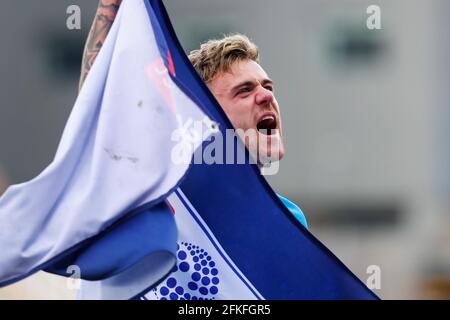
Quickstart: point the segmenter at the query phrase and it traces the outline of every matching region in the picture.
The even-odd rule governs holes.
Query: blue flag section
[[[246,278],[242,280],[257,299],[375,299],[378,298],[293,216],[270,187],[255,165],[209,165],[204,164],[192,166],[186,178],[181,184],[177,195],[190,211],[195,211],[202,220],[196,222],[214,236],[215,241],[221,245],[221,249],[235,265],[241,274]],[[163,48],[169,47],[176,72],[175,82],[212,118],[219,123],[223,135],[225,129],[232,127],[226,116],[209,91],[193,69],[178,41],[168,15],[161,1],[151,0],[146,4],[153,26],[163,34],[163,38],[159,38]],[[214,289],[211,293],[213,275],[207,278],[211,271],[202,267],[194,268],[205,259],[194,259],[198,255],[192,247],[197,246],[194,236],[179,243],[179,247],[191,243],[191,250],[178,250],[188,256],[192,256],[192,263],[188,263],[191,273],[191,281],[187,281],[188,289],[197,289],[197,297],[207,296],[214,299],[214,293],[221,290]],[[177,278],[168,276],[171,281],[159,286],[159,297],[162,290],[170,299],[180,295],[172,287],[176,289]],[[180,264],[184,262],[179,258],[175,273],[180,273]],[[239,296],[235,290],[235,297],[231,292],[225,297],[231,299]],[[183,226],[178,225],[181,237],[183,233]],[[156,288],[149,292],[158,295]],[[206,288],[201,293],[199,288]]]
[[[215,299],[379,299],[351,271],[307,230],[300,210],[285,207],[288,200],[280,198],[271,188],[255,164],[199,164],[175,165],[170,155],[174,148],[173,134],[189,119],[203,123],[206,129],[216,128],[205,135],[191,130],[189,141],[196,141],[192,150],[185,152],[190,159],[201,153],[213,134],[223,134],[233,127],[222,109],[194,69],[180,45],[161,0],[125,0],[122,4],[106,41],[85,83],[67,125],[54,161],[41,175],[30,182],[10,188],[0,200],[0,222],[12,230],[0,234],[0,247],[9,248],[0,259],[0,286],[13,283],[41,269],[62,276],[73,276],[67,272],[76,267],[82,280],[79,299],[200,300]],[[241,142],[237,147],[250,155]],[[17,234],[13,234],[23,225],[27,226]]]

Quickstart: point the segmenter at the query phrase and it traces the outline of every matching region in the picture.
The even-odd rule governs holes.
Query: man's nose
[[[274,99],[273,92],[261,86],[260,86],[257,91],[255,99],[256,99],[256,104],[259,105],[264,105],[272,103],[272,102]]]

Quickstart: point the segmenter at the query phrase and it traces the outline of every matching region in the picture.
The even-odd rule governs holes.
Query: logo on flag
[[[169,278],[152,290],[146,295],[142,299],[161,300],[215,300],[220,289],[220,278],[218,269],[216,263],[208,253],[208,252],[197,245],[190,243],[181,242],[177,247],[177,265],[171,271]]]

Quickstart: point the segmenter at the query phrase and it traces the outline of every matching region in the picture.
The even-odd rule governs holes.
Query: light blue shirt
[[[295,204],[289,200],[285,198],[280,195],[277,195],[286,207],[303,226],[308,229],[308,226],[306,218],[304,214],[300,208]]]

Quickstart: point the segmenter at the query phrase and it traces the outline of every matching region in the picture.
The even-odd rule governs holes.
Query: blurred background
[[[275,82],[277,98],[281,106],[287,151],[278,174],[268,179],[275,190],[299,205],[307,216],[311,232],[329,248],[365,283],[371,274],[369,266],[377,266],[381,272],[380,288],[373,291],[384,299],[450,299],[450,118],[450,2],[446,0],[285,0],[276,2],[268,0],[164,0],[179,38],[187,53],[205,40],[234,32],[247,34],[260,48],[262,65]],[[26,181],[37,175],[51,162],[68,116],[76,98],[82,51],[97,5],[97,0],[52,0],[30,1],[3,0],[0,15],[0,32],[2,43],[0,54],[0,195],[8,185]],[[0,290],[0,299],[73,299],[76,293],[68,289],[64,279],[41,272],[17,284]],[[68,30],[66,8],[74,4],[81,8],[82,30]],[[375,4],[381,8],[381,30],[367,30],[367,6]]]

